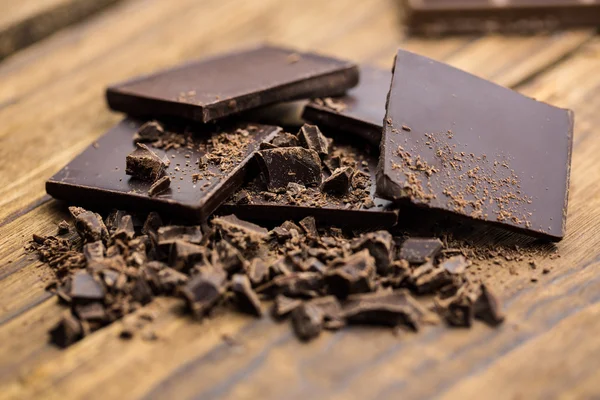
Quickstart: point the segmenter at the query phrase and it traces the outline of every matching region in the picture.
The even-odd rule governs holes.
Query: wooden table
[[[349,1],[341,0],[239,0],[131,0],[120,2],[50,36],[38,35],[34,44],[3,59],[0,66],[0,398],[84,398],[88,399],[127,398],[278,398],[388,399],[429,398],[600,398],[600,74],[600,39],[591,29],[523,37],[494,35],[429,39],[408,38],[403,34],[396,0]],[[357,328],[325,334],[313,343],[300,344],[287,325],[226,313],[202,324],[180,315],[178,299],[159,299],[146,307],[157,316],[152,325],[160,340],[120,340],[121,321],[95,333],[65,351],[48,344],[47,332],[66,310],[43,289],[52,272],[22,249],[33,233],[54,234],[57,222],[66,217],[64,208],[44,195],[44,181],[121,118],[107,109],[102,92],[109,83],[191,59],[264,40],[389,67],[398,46],[446,62],[552,104],[575,110],[576,118],[567,237],[554,248],[544,246],[534,258],[538,266],[534,271],[527,263],[533,258],[496,264],[482,262],[475,272],[488,280],[504,298],[508,319],[498,330],[479,324],[469,330],[452,330],[438,324],[416,334],[394,336],[387,330]],[[14,13],[12,24],[0,25],[0,38],[10,36],[3,27],[31,23],[31,15],[44,15],[67,3],[91,3],[83,0],[29,2],[36,9]],[[477,236],[500,243],[519,244],[520,238],[499,232]],[[3,13],[21,1],[0,0]],[[239,344],[231,346],[222,336],[230,336]]]

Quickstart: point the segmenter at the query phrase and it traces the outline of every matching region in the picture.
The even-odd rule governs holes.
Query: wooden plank
[[[9,391],[17,397],[32,395],[56,396],[77,394],[92,396],[100,396],[105,388],[113,385],[121,393],[133,395],[143,394],[146,390],[150,390],[155,394],[170,394],[173,388],[180,388],[190,395],[204,392],[208,395],[235,393],[241,397],[250,395],[262,388],[267,395],[275,396],[287,387],[273,385],[269,377],[276,377],[276,380],[297,383],[296,391],[300,394],[330,394],[348,393],[349,389],[336,387],[336,381],[348,375],[346,369],[354,369],[346,380],[357,381],[351,390],[356,398],[371,377],[364,378],[365,370],[370,368],[369,360],[382,357],[383,361],[374,364],[372,376],[381,371],[388,371],[375,381],[384,396],[386,390],[394,390],[392,379],[415,369],[414,360],[421,351],[436,343],[430,351],[434,352],[441,348],[449,347],[446,353],[451,360],[455,357],[468,368],[472,367],[479,358],[469,357],[460,357],[460,344],[467,346],[475,339],[483,342],[496,331],[490,331],[481,326],[471,332],[448,331],[443,328],[436,328],[421,335],[406,338],[409,348],[414,348],[413,357],[405,360],[406,366],[398,370],[389,366],[401,362],[396,359],[385,359],[386,354],[402,344],[402,352],[406,350],[403,340],[399,341],[387,332],[379,332],[371,330],[345,332],[335,335],[328,335],[313,344],[302,346],[292,339],[287,325],[275,325],[268,321],[253,321],[233,315],[222,316],[207,324],[192,324],[188,318],[179,318],[174,311],[177,307],[176,301],[157,311],[160,315],[156,328],[162,336],[174,338],[167,344],[160,344],[164,347],[154,356],[153,344],[144,342],[128,347],[130,343],[124,344],[116,339],[119,329],[118,324],[96,333],[71,349],[61,353],[54,359],[54,348],[44,345],[35,350],[36,354],[41,356],[39,362],[28,355],[26,342],[31,339],[27,333],[19,337],[21,345],[19,352],[6,353],[3,357],[12,359],[11,370],[22,371],[19,381],[11,380]],[[379,43],[381,49],[371,46],[372,40],[359,41],[364,34],[374,39],[384,36],[382,32],[393,27],[393,18],[382,18],[378,12],[384,3],[370,4],[356,11],[369,17],[363,20],[350,12],[344,14],[342,2],[329,5],[322,16],[309,14],[304,21],[297,15],[297,9],[291,6],[280,11],[275,2],[266,5],[262,3],[257,5],[262,13],[277,9],[278,16],[272,26],[266,26],[264,32],[255,33],[255,22],[261,18],[261,13],[252,14],[235,25],[235,30],[225,31],[222,45],[205,44],[200,34],[189,41],[183,40],[181,46],[170,50],[165,56],[147,55],[143,50],[155,48],[155,44],[130,39],[120,43],[114,48],[99,38],[86,42],[86,46],[93,47],[96,39],[100,48],[108,54],[116,53],[111,62],[106,62],[101,69],[92,65],[105,54],[101,52],[92,54],[85,52],[83,57],[79,58],[80,53],[67,63],[71,69],[56,83],[49,79],[41,86],[57,95],[59,99],[69,99],[66,104],[57,111],[48,112],[42,125],[27,121],[27,106],[34,106],[43,112],[43,103],[52,97],[41,96],[35,90],[20,98],[18,102],[6,108],[11,108],[21,103],[19,115],[12,120],[13,127],[21,127],[39,137],[45,133],[41,128],[61,119],[67,118],[71,124],[85,132],[77,132],[72,139],[61,127],[53,130],[57,137],[64,138],[65,160],[71,157],[79,143],[84,146],[101,131],[98,120],[104,123],[108,120],[107,113],[102,110],[100,94],[103,84],[94,84],[95,93],[88,93],[79,97],[74,101],[70,101],[69,96],[79,96],[78,90],[85,90],[87,81],[106,80],[123,72],[119,71],[102,71],[109,65],[117,65],[121,68],[135,70],[130,64],[131,52],[139,53],[145,62],[140,69],[150,70],[187,57],[190,52],[213,52],[225,47],[230,43],[239,40],[243,43],[248,43],[283,32],[281,43],[288,44],[293,43],[302,48],[321,48],[334,51],[338,55],[347,56],[359,59],[371,59],[372,55],[383,54],[389,59],[394,50],[398,37],[391,36],[389,41]],[[598,151],[598,146],[593,143],[583,152],[577,153],[580,164],[574,165],[573,195],[578,199],[575,203],[576,211],[569,216],[569,229],[572,233],[571,225],[578,228],[561,246],[562,259],[544,262],[555,269],[552,276],[565,284],[556,290],[577,291],[581,282],[570,280],[576,267],[587,261],[595,254],[594,247],[598,245],[597,240],[590,239],[594,227],[587,224],[591,215],[592,223],[599,221],[596,213],[590,213],[588,207],[596,207],[590,210],[598,209],[597,204],[583,202],[598,196],[589,177],[580,171],[590,168],[597,168],[593,154]],[[527,318],[523,317],[521,307],[531,307],[548,299],[542,295],[555,293],[555,283],[549,286],[550,277],[541,283],[539,290],[533,290],[528,281],[531,275],[527,270],[526,264],[513,266],[519,272],[523,270],[518,276],[511,273],[509,268],[501,268],[483,265],[481,274],[489,274],[496,286],[502,287],[507,299],[514,295],[518,299],[521,293],[534,293],[533,297],[524,297],[527,301],[522,304],[514,300],[511,304],[511,317],[515,306],[517,311],[513,318],[518,328],[524,324],[535,337],[545,330],[551,328],[545,314],[534,314],[537,318],[532,321],[530,326]],[[23,230],[28,233],[35,231],[52,230],[59,214],[55,211],[41,207],[29,215],[25,215],[7,224],[6,230],[0,230],[0,238],[8,237],[5,243],[8,249],[16,249],[23,245],[22,239],[13,233]],[[442,40],[439,48],[433,45],[421,52],[429,55],[442,54],[445,58],[463,52],[465,68],[476,68],[487,65],[484,57],[471,57],[471,53],[467,50],[473,44],[475,49],[480,49],[478,42],[461,39],[448,45]],[[56,309],[43,308],[50,303],[44,302],[40,306],[13,317],[5,326],[15,327],[17,323],[21,323],[38,318],[46,312],[55,313]],[[39,69],[26,63],[35,59],[30,53],[22,57],[7,70],[10,75],[19,77],[23,71],[35,71]],[[29,273],[34,267],[29,265],[8,276],[2,281],[10,282],[14,274],[13,286],[22,281],[21,291],[29,288],[35,280],[17,279],[21,276],[26,277],[35,277]],[[242,349],[230,349],[222,344],[220,333],[235,333],[240,331],[244,332]],[[12,188],[22,188],[28,184],[41,186],[46,174],[51,174],[50,168],[45,167],[30,174],[28,182],[22,182]],[[352,20],[351,31],[357,33],[348,39],[341,28],[325,23],[333,15],[339,15],[340,21]],[[51,38],[50,45],[57,46],[59,51],[69,54],[69,50],[83,50],[64,37]],[[189,3],[189,8],[183,12],[194,14],[188,19],[178,20],[180,14],[174,14],[172,18],[180,23],[195,20],[206,14],[206,10]],[[104,29],[122,29],[120,24],[112,22],[113,18],[117,19],[123,10],[134,11],[125,7],[97,24]],[[162,39],[167,42],[177,36],[177,26],[167,23],[160,28],[162,33],[155,33],[151,40],[156,41],[156,36],[166,35],[169,39]],[[430,370],[427,363],[420,367],[432,377],[442,376],[449,361],[439,362],[437,369]],[[572,61],[577,62],[582,72],[573,71],[576,76],[583,76],[584,72],[598,67],[598,65],[577,59]],[[132,383],[143,378],[154,383],[152,388],[133,387]],[[497,355],[498,347],[491,347],[488,354],[484,347],[480,356],[491,360]],[[497,343],[500,347],[515,340],[514,332],[510,331]],[[537,87],[533,84],[530,95],[541,97],[546,93],[546,86]],[[571,101],[564,104],[575,107],[577,111],[594,115],[588,108],[579,107],[579,102]],[[44,158],[60,147],[55,144],[55,148],[38,150],[37,156]],[[47,327],[33,326],[31,332],[41,338]],[[219,12],[238,11],[233,2],[222,7]],[[72,110],[81,110],[87,114],[77,118],[69,117]],[[108,363],[113,364],[115,359],[119,361],[115,370],[101,368]],[[52,51],[35,53],[36,58],[47,56],[50,61]],[[25,200],[32,200],[35,196],[22,190],[21,194]],[[584,101],[589,94],[584,91],[578,94],[577,101]],[[569,308],[571,296],[562,296],[568,304],[559,303],[561,307]],[[383,31],[376,33],[370,30],[369,26],[381,26]],[[457,379],[467,372],[459,368],[453,378]],[[239,384],[240,380],[251,376],[251,382],[247,385]],[[296,355],[303,357],[298,359],[298,365],[290,365],[289,360],[293,360]],[[209,24],[215,16],[209,13],[205,22]],[[32,292],[40,292],[40,286],[34,283]],[[348,362],[333,365],[331,360],[344,360]],[[95,364],[95,357],[99,356],[106,361]],[[10,144],[16,148],[22,144],[18,140]],[[586,265],[591,272],[596,268],[596,264]],[[3,134],[13,140],[14,135],[8,136],[10,130],[5,130]],[[220,367],[215,369],[209,368],[212,364],[217,362]],[[138,28],[142,31],[149,28],[141,23]],[[0,281],[0,298],[4,300],[2,286]],[[5,252],[5,257],[15,257],[12,252]],[[557,100],[562,101],[560,95],[553,92],[549,96],[559,96]],[[28,299],[23,299],[22,307],[30,303]],[[295,23],[286,28],[290,19],[294,19]],[[20,178],[20,171],[14,169],[15,176]],[[196,385],[197,381],[207,382],[202,386]],[[31,166],[39,165],[38,161],[31,161]],[[519,75],[519,80],[526,79],[527,75]],[[585,247],[579,246],[580,240],[586,243]],[[359,353],[355,349],[364,347],[364,351]],[[150,307],[160,306],[163,302],[158,302]],[[240,9],[246,17],[248,10]],[[457,62],[463,62],[463,58],[456,57]],[[589,119],[587,123],[592,125],[595,120]],[[49,68],[56,68],[55,64],[50,63]],[[158,7],[157,3],[151,3],[151,7]],[[137,33],[129,32],[134,39]],[[429,363],[438,359],[432,356],[433,361],[428,358]],[[36,221],[38,216],[42,216],[42,221]],[[155,14],[147,10],[147,16]],[[519,69],[519,63],[515,63],[515,69]],[[572,71],[562,70],[565,75]],[[72,392],[68,388],[74,387],[76,391]],[[57,389],[48,388],[57,384]],[[538,46],[548,42],[540,41]],[[323,12],[322,8],[317,8],[318,12]],[[203,377],[194,381],[193,377]],[[244,357],[238,356],[241,350]],[[313,29],[313,25],[318,25],[317,29]],[[13,114],[6,113],[7,118]],[[8,379],[15,376],[9,374]],[[539,68],[547,67],[540,64]],[[331,37],[331,43],[326,39]],[[408,390],[418,390],[413,387]],[[580,176],[576,181],[575,175]],[[124,357],[121,353],[128,353]],[[158,8],[161,12],[166,10]],[[4,332],[4,326],[0,332]]]
[[[81,21],[93,14],[121,0],[3,0],[0,3],[1,12],[0,17],[0,60],[25,47],[30,45],[67,26]]]

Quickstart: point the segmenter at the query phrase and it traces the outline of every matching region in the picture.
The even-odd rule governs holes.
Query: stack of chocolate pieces
[[[489,223],[550,240],[560,240],[564,234],[573,120],[572,112],[546,105],[448,66],[405,51],[398,51],[393,72],[313,54],[272,47],[261,47],[196,62],[112,86],[107,91],[108,106],[129,115],[47,182],[48,194],[75,205],[69,208],[80,240],[70,235],[68,223],[63,221],[56,236],[35,236],[31,246],[55,271],[57,279],[51,287],[72,309],[52,333],[55,342],[66,346],[162,295],[182,297],[194,315],[202,319],[224,304],[258,317],[264,314],[265,300],[273,300],[272,312],[278,319],[290,316],[295,331],[302,340],[314,338],[324,329],[337,329],[354,322],[417,329],[436,314],[451,326],[470,326],[475,317],[495,326],[504,319],[498,302],[486,284],[466,278],[470,262],[462,254],[451,256],[437,238],[409,238],[397,234],[402,228],[403,214],[419,208],[476,223]],[[253,119],[257,108],[308,98],[303,114],[304,123],[294,127],[265,125]]]

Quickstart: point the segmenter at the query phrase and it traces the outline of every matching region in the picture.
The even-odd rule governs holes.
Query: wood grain
[[[394,1],[379,0],[351,8],[343,1],[288,1],[262,0],[246,4],[236,1],[178,1],[178,8],[161,1],[144,0],[121,3],[97,18],[65,30],[0,64],[3,89],[0,93],[0,185],[0,289],[0,340],[9,345],[0,358],[0,398],[218,398],[427,398],[438,396],[449,398],[482,397],[499,398],[555,396],[589,398],[598,397],[598,345],[587,331],[598,327],[600,190],[597,184],[600,148],[598,107],[600,42],[589,30],[522,38],[495,36],[450,38],[432,40],[405,38],[397,25]],[[22,251],[23,242],[34,232],[50,234],[66,212],[53,201],[41,204],[22,215],[18,212],[43,196],[43,181],[119,118],[105,110],[101,89],[110,82],[239,45],[248,45],[265,40],[387,66],[398,46],[443,60],[537,98],[576,110],[576,128],[567,237],[558,245],[560,258],[550,259],[547,249],[530,258],[538,261],[538,270],[530,270],[526,260],[498,265],[479,264],[473,273],[487,278],[507,302],[509,321],[497,331],[480,325],[466,332],[435,325],[416,335],[393,336],[388,330],[348,329],[303,346],[294,339],[288,326],[227,313],[200,324],[180,314],[180,300],[160,298],[145,309],[157,315],[150,327],[160,338],[150,342],[138,337],[128,342],[117,338],[123,323],[111,324],[63,352],[46,343],[46,334],[64,309],[43,292],[49,271]],[[481,239],[502,239],[519,243],[512,235],[473,233]],[[222,340],[223,333],[233,336],[240,344],[232,346]],[[541,273],[542,266],[553,270],[548,276]],[[23,158],[18,150],[28,148],[28,157]],[[210,34],[218,30],[219,42]],[[137,319],[134,313],[124,323]]]
[[[0,5],[0,46],[0,60],[25,47],[30,45],[67,26],[83,20],[93,14],[121,0],[1,0]]]

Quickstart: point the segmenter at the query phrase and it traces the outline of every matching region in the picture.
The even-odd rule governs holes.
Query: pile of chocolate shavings
[[[467,276],[470,261],[462,255],[444,256],[442,241],[432,238],[395,238],[387,230],[353,235],[336,228],[320,229],[312,216],[297,222],[288,221],[270,230],[232,216],[215,217],[206,227],[165,225],[158,214],[150,213],[142,226],[134,226],[134,217],[122,211],[113,211],[106,218],[79,207],[69,207],[79,239],[35,235],[29,246],[55,273],[56,281],[49,286],[71,309],[51,332],[52,341],[61,346],[67,346],[149,303],[155,296],[174,296],[182,299],[190,313],[197,318],[209,318],[217,310],[233,309],[258,317],[266,314],[267,301],[273,301],[271,313],[278,319],[290,318],[292,327],[300,339],[307,340],[317,337],[324,328],[334,330],[350,324],[367,324],[402,327],[415,331],[434,320],[435,313],[451,326],[470,326],[475,318],[496,326],[504,320],[497,300],[487,286]],[[136,333],[125,328],[121,337],[129,338]]]

